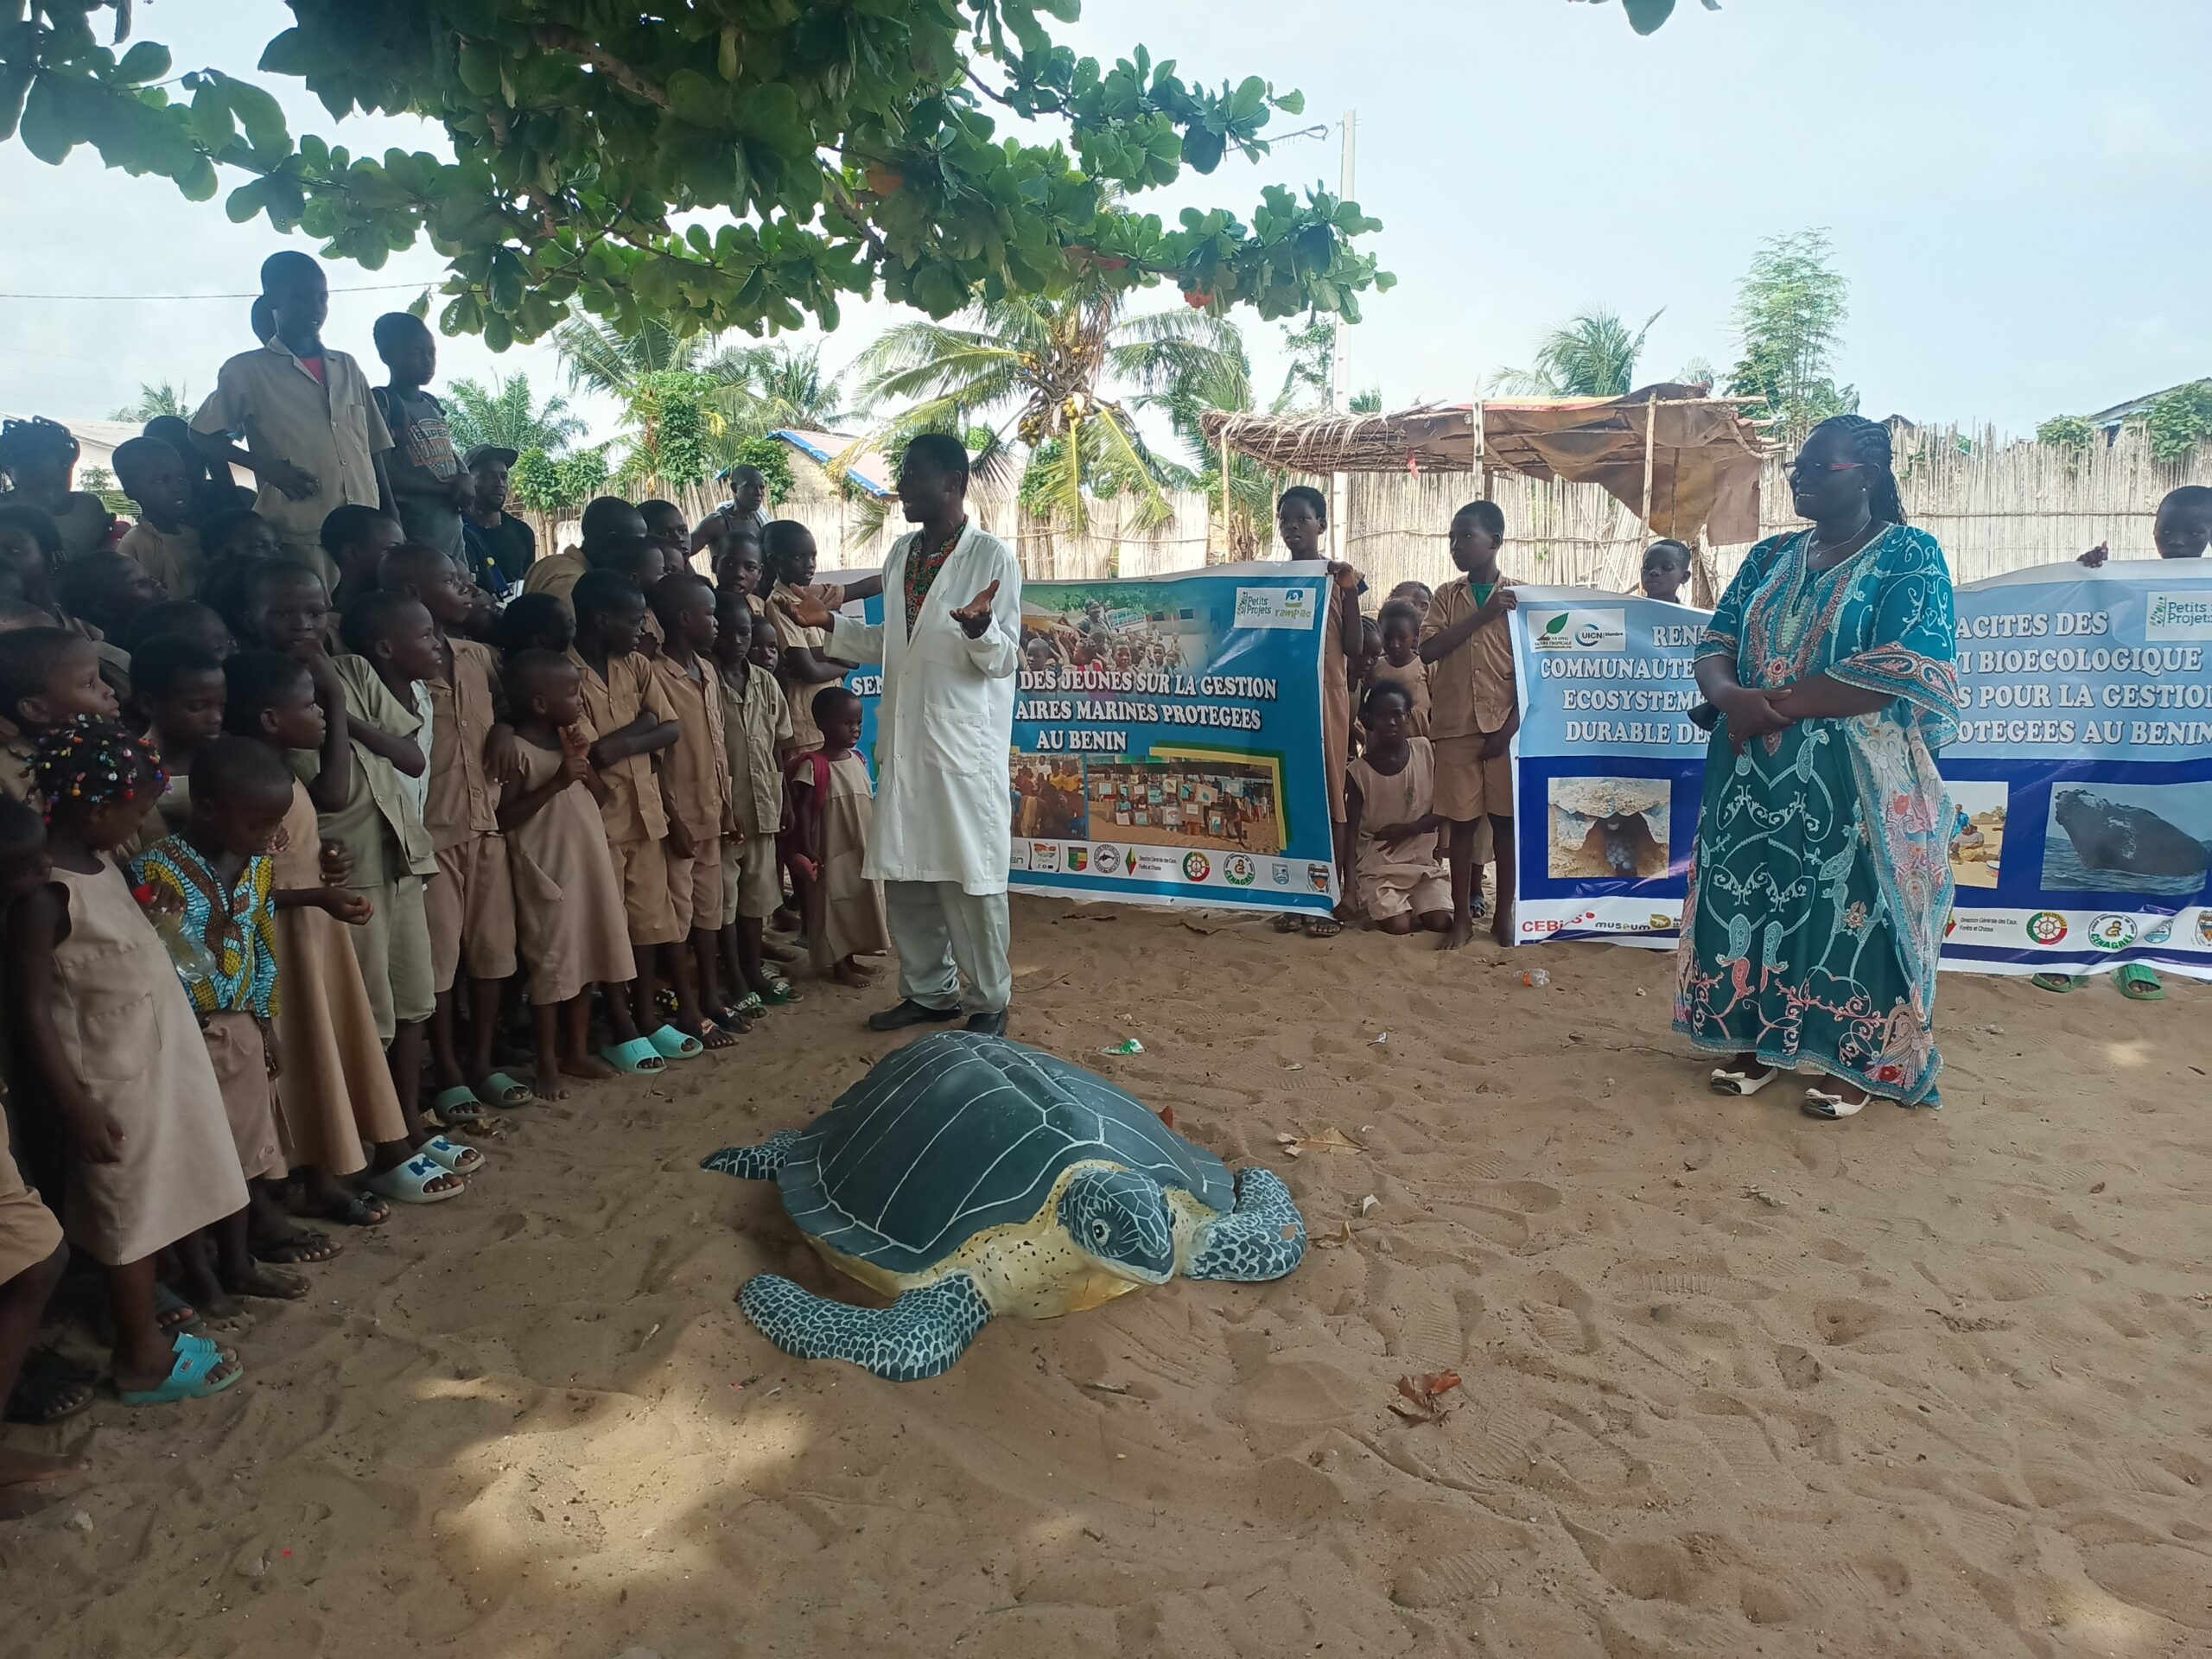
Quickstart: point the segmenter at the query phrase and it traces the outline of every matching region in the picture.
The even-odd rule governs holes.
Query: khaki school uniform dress
[[[524,577],[522,588],[524,593],[547,593],[556,598],[565,606],[569,606],[573,589],[588,567],[579,550],[567,549],[533,562]]]
[[[278,338],[261,348],[232,357],[221,366],[215,390],[194,416],[193,429],[205,434],[241,433],[253,458],[286,461],[313,475],[317,487],[298,501],[264,480],[259,487],[254,510],[270,524],[289,556],[311,564],[334,591],[340,572],[320,543],[323,520],[340,505],[378,505],[381,499],[372,457],[392,448],[392,438],[371,396],[371,385],[353,357],[326,347],[320,381]]]
[[[428,683],[432,716],[424,823],[431,838],[437,873],[429,882],[425,896],[435,992],[450,991],[464,961],[474,980],[504,980],[516,972],[516,918],[512,873],[496,816],[497,791],[486,773],[484,746],[497,720],[493,697],[496,663],[490,648],[474,641],[452,639],[453,678]]]
[[[60,1224],[40,1198],[25,1185],[10,1149],[6,1114],[0,1110],[0,1284],[48,1260],[63,1240]]]
[[[821,807],[824,818],[822,937],[815,942],[814,958],[823,968],[853,955],[887,951],[890,947],[881,884],[867,880],[861,873],[873,829],[874,802],[867,766],[856,752],[828,764],[828,779]]]
[[[560,791],[505,837],[515,892],[519,955],[529,976],[530,1001],[537,1005],[568,1001],[592,984],[626,985],[636,972],[620,887],[609,851],[599,805],[587,785],[578,782]],[[518,740],[521,776],[505,787],[518,796],[542,785],[562,766],[562,753]]]
[[[1370,683],[1389,683],[1402,686],[1414,702],[1408,729],[1408,736],[1427,737],[1429,733],[1432,702],[1427,667],[1416,658],[1404,666],[1393,665],[1385,658],[1378,659],[1370,677]]]
[[[651,755],[632,755],[601,772],[608,794],[601,807],[605,837],[616,869],[633,946],[674,943],[685,936],[671,903],[665,847],[666,819]],[[585,732],[594,741],[626,727],[645,713],[657,721],[674,720],[675,715],[648,659],[639,653],[610,658],[605,679],[573,647],[568,655],[582,674]],[[518,875],[518,905],[526,903]]]
[[[723,842],[724,888],[722,925],[728,925],[741,917],[765,920],[779,907],[784,895],[775,841],[784,817],[785,784],[779,760],[779,747],[793,741],[793,728],[783,689],[773,677],[749,665],[741,684],[734,674],[720,676],[722,725],[730,782],[731,819],[735,830]]]
[[[826,685],[798,682],[779,665],[778,675],[788,707],[793,736],[783,745],[781,758],[786,760],[794,755],[810,753],[822,747],[823,736],[812,714],[812,700]],[[820,658],[824,654],[830,635],[826,630],[801,627],[784,607],[798,601],[798,589],[779,582],[770,595],[769,613],[776,628],[779,643],[786,651],[794,646],[806,648]]]
[[[149,521],[142,520],[127,531],[118,543],[118,550],[134,560],[145,573],[161,582],[169,598],[179,600],[193,599],[206,563],[196,529],[188,525],[173,533],[162,531]]]
[[[1435,810],[1453,822],[1466,823],[1490,816],[1510,817],[1513,811],[1510,757],[1503,753],[1484,760],[1480,753],[1486,737],[1504,728],[1514,714],[1516,690],[1508,621],[1502,613],[1441,658],[1429,664],[1431,702],[1429,735],[1436,751]],[[1464,577],[1438,588],[1420,633],[1423,642],[1471,616],[1478,607],[1469,582]],[[1499,583],[1508,588],[1516,585],[1501,575]]]
[[[320,817],[320,836],[343,842],[354,862],[347,889],[368,899],[374,912],[365,925],[347,928],[381,1043],[390,1043],[398,1024],[427,1020],[435,1007],[435,986],[423,883],[438,871],[435,849],[412,794],[391,762],[372,753],[357,741],[351,744],[348,795],[342,807]],[[418,694],[416,709],[409,709],[385,684],[367,658],[348,654],[332,659],[344,690],[348,720],[401,737],[422,738],[427,695]],[[320,771],[320,757],[313,751],[292,751],[287,755],[297,777],[311,782]]]
[[[1374,828],[1417,821],[1433,811],[1434,760],[1433,745],[1426,739],[1412,738],[1407,763],[1395,776],[1377,772],[1363,756],[1351,762],[1347,775],[1360,794],[1362,828],[1355,855],[1360,896],[1370,918],[1381,922],[1411,912],[1414,916],[1452,908],[1448,876],[1432,834],[1385,844],[1370,833]]]
[[[85,1090],[124,1130],[121,1158],[114,1164],[70,1160],[65,1227],[70,1242],[103,1266],[135,1262],[245,1206],[246,1192],[219,1090],[190,1005],[161,939],[137,905],[124,872],[104,861],[93,874],[54,870],[67,900],[65,934],[54,951],[54,1016],[64,1059]]]
[[[677,742],[662,753],[663,767],[676,813],[694,843],[694,855],[682,859],[671,849],[667,851],[671,908],[684,932],[720,928],[724,905],[721,840],[730,827],[730,778],[719,673],[703,657],[696,661],[697,680],[664,654],[653,662],[663,694],[674,710],[680,734]]]
[[[1326,779],[1332,823],[1343,823],[1346,817],[1343,782],[1350,755],[1352,718],[1349,658],[1341,644],[1344,606],[1356,606],[1358,600],[1330,580],[1326,582],[1330,598],[1325,617],[1321,664],[1323,739]]]
[[[279,1124],[291,1168],[316,1165],[333,1175],[349,1175],[366,1166],[364,1146],[403,1140],[406,1127],[387,1067],[375,1014],[346,925],[318,907],[280,908],[276,926],[279,988],[276,1022],[281,1066],[278,1085]],[[278,891],[321,888],[320,823],[305,785],[295,780],[292,806],[283,823],[284,846],[276,854],[275,886]]]

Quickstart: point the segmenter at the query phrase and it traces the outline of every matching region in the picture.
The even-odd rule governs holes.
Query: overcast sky
[[[1351,336],[1355,385],[1379,385],[1389,404],[1467,398],[1502,367],[1527,364],[1544,331],[1597,304],[1637,321],[1662,306],[1642,369],[1656,378],[1700,356],[1727,367],[1734,283],[1762,236],[1824,225],[1852,288],[1838,377],[1859,386],[1864,411],[2026,429],[2054,412],[2083,412],[2212,372],[2212,226],[2203,208],[2212,147],[2202,77],[2212,58],[2212,0],[1731,0],[1717,13],[1690,1],[1657,37],[1636,38],[1616,7],[1544,0],[1090,0],[1073,43],[1109,59],[1140,41],[1209,81],[1255,73],[1306,92],[1305,124],[1330,124],[1326,137],[1288,143],[1256,167],[1230,161],[1211,180],[1189,177],[1158,205],[1203,202],[1248,213],[1264,181],[1335,184],[1339,112],[1358,110],[1357,198],[1386,227],[1370,244],[1401,280]],[[0,245],[0,292],[97,296],[209,295],[251,289],[260,258],[288,240],[179,198],[166,182],[105,171],[87,149],[51,169],[12,143],[0,148],[0,194],[12,232]],[[145,382],[179,382],[204,395],[222,358],[249,345],[245,300],[0,301],[0,409],[104,417]],[[172,45],[179,70],[204,64],[250,73],[263,42],[290,20],[277,0],[140,0],[139,34]],[[440,273],[423,246],[373,272],[334,264],[333,286],[407,285],[335,296],[327,339],[374,365],[368,325]],[[295,124],[363,149],[443,148],[434,129],[391,119],[334,124],[297,83],[270,80]],[[493,356],[473,340],[442,341],[443,378],[525,370],[542,390],[560,381],[550,345]],[[841,365],[892,315],[881,302],[851,308],[825,355]],[[1247,330],[1263,375],[1281,375],[1274,327]]]

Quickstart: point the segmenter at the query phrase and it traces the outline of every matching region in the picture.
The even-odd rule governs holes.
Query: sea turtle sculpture
[[[817,1251],[839,1270],[897,1300],[883,1310],[830,1301],[772,1274],[751,1278],[739,1295],[745,1313],[770,1341],[799,1357],[845,1359],[895,1382],[933,1376],[950,1367],[993,1317],[1053,1318],[1173,1277],[1256,1281],[1279,1278],[1299,1266],[1307,1245],[1303,1222],[1281,1180],[1263,1168],[1230,1173],[1218,1158],[1176,1135],[1149,1109],[1104,1079],[1042,1052],[995,1037],[957,1031],[930,1035],[886,1057],[808,1127],[711,1154],[702,1166],[747,1179],[776,1179],[788,1213]]]

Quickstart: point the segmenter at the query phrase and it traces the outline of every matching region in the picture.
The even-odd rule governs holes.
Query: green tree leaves
[[[1729,375],[1729,395],[1760,397],[1796,432],[1834,414],[1855,412],[1858,397],[1851,387],[1837,388],[1832,379],[1832,357],[1848,314],[1848,282],[1834,267],[1827,231],[1810,229],[1767,238],[1754,253],[1750,270],[1739,284],[1736,316],[1743,354]]]
[[[654,19],[601,0],[292,0],[296,22],[263,49],[260,71],[302,79],[336,118],[359,111],[416,114],[443,126],[455,156],[358,157],[313,134],[295,140],[267,91],[221,69],[194,70],[168,86],[168,54],[156,42],[101,46],[91,24],[106,0],[35,0],[29,21],[0,26],[0,132],[50,163],[91,143],[109,165],[168,177],[194,200],[225,195],[226,213],[314,235],[327,254],[372,267],[425,237],[450,262],[440,327],[481,334],[494,347],[543,336],[580,309],[621,330],[660,315],[684,334],[833,325],[847,296],[881,290],[938,317],[1022,294],[1058,298],[1084,280],[1124,290],[1171,281],[1200,308],[1251,303],[1268,317],[1357,310],[1358,296],[1389,285],[1356,240],[1378,228],[1351,204],[1272,189],[1249,225],[1226,212],[1192,213],[1172,226],[1129,205],[1127,195],[1266,151],[1268,123],[1303,103],[1255,76],[1206,88],[1141,48],[1109,66],[1053,43],[1052,28],[1077,16],[1077,0],[857,0],[840,6],[684,0]],[[1060,142],[1031,143],[998,134],[994,104],[1059,126]]]

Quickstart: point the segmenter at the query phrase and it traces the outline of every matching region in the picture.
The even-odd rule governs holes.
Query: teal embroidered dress
[[[1700,820],[1682,922],[1674,1027],[1700,1049],[1719,1053],[1755,1052],[1764,1065],[1808,1065],[1907,1104],[1939,1104],[1932,1013],[1938,954],[1953,896],[1947,845],[1948,797],[1932,756],[1956,731],[1955,594],[1940,545],[1924,531],[1893,525],[1840,565],[1815,574],[1806,564],[1811,531],[1772,537],[1753,548],[1713,617],[1696,656],[1726,655],[1745,688],[1776,689],[1821,674],[1895,699],[1870,715],[1800,721],[1732,753],[1724,717],[1708,747]]]

